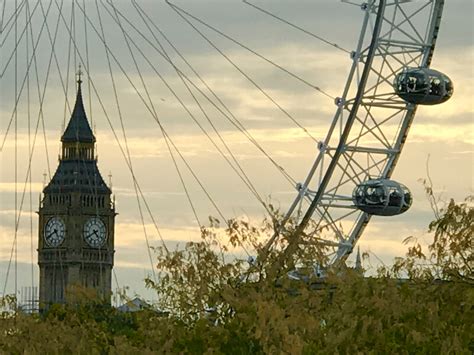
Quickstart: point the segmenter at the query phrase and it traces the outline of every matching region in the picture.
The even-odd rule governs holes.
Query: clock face
[[[101,246],[105,243],[107,237],[106,232],[106,227],[103,221],[100,218],[94,217],[91,218],[85,223],[83,233],[85,241],[92,247],[97,248]]]
[[[44,238],[47,245],[51,247],[57,247],[62,244],[65,238],[65,225],[62,219],[58,217],[52,217],[47,223],[44,230]]]

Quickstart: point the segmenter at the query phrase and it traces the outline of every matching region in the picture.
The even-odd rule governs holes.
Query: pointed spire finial
[[[62,142],[70,142],[95,143],[95,137],[87,119],[86,113],[84,107],[82,95],[82,91],[81,87],[83,71],[82,72],[82,67],[79,63],[78,69],[76,73],[77,86],[76,99],[73,111],[70,119],[68,123],[61,139]]]
[[[356,256],[356,260],[355,269],[358,270],[362,270],[362,261],[360,251],[360,247],[358,246],[357,254]]]
[[[77,74],[77,83],[79,84],[79,88],[82,82],[82,75],[83,75],[81,64],[79,64],[79,66]]]

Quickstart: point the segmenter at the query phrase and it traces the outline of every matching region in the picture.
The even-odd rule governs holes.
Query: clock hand
[[[87,237],[88,238],[94,234],[98,237],[99,237],[96,230],[93,230],[92,233],[88,234]]]
[[[57,229],[53,229],[55,230],[48,235],[47,234],[47,238],[48,238],[54,234],[58,235]]]

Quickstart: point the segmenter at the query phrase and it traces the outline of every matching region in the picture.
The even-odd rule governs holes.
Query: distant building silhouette
[[[135,297],[135,298],[125,303],[117,308],[120,312],[132,312],[130,313],[136,312],[147,309],[151,309],[151,306],[145,301],[138,297]]]

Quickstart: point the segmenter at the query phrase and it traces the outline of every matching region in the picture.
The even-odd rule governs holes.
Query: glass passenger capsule
[[[426,68],[407,68],[396,75],[393,86],[397,95],[407,102],[415,104],[428,105],[434,105],[442,103],[448,100],[453,94],[453,84],[449,77],[442,73],[432,69]]]
[[[352,198],[354,203],[357,208],[369,214],[383,216],[393,216],[403,213],[409,209],[412,203],[412,197],[410,192],[406,186],[395,181],[387,179],[374,179],[363,182],[354,189]]]

